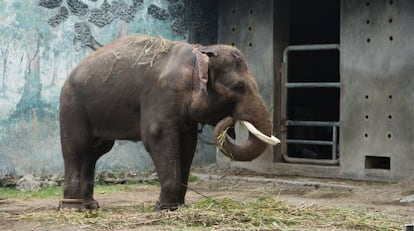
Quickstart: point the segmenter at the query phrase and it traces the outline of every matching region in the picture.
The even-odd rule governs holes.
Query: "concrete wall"
[[[414,84],[413,80],[414,66],[414,1],[408,0],[390,1],[386,0],[376,1],[341,0],[340,39],[340,80],[341,84],[340,107],[340,141],[339,145],[340,159],[339,165],[326,166],[315,164],[297,164],[284,162],[277,148],[274,157],[267,152],[256,160],[247,163],[231,161],[218,154],[219,163],[226,166],[242,167],[257,172],[271,174],[374,180],[396,181],[412,176],[414,169],[414,126],[413,120]],[[220,8],[219,40],[231,44],[232,42],[247,54],[253,72],[259,79],[259,83],[262,88],[262,93],[266,100],[270,99],[267,90],[272,82],[274,87],[273,96],[274,102],[268,101],[269,108],[273,110],[276,125],[280,124],[278,113],[280,113],[279,83],[280,79],[279,69],[282,53],[287,44],[289,31],[289,0],[261,1],[257,2],[236,0],[222,0]],[[252,35],[246,26],[261,25],[255,32],[261,35]],[[251,40],[255,45],[258,38],[262,45],[253,49],[248,45]],[[284,132],[281,127],[275,126],[275,135]],[[261,8],[260,14],[250,15],[248,9],[253,9],[255,13]],[[237,13],[241,12],[243,16],[232,15],[233,9]],[[233,27],[237,33],[228,33]],[[262,51],[265,46],[272,52]],[[268,60],[275,60],[270,64]]]
[[[84,0],[29,0],[25,1],[15,0],[0,1],[0,74],[0,178],[6,174],[42,173],[63,172],[63,161],[61,156],[58,117],[58,102],[61,85],[74,66],[98,44],[104,44],[121,36],[136,33],[158,35],[175,40],[188,40],[203,43],[215,43],[216,27],[208,27],[194,36],[195,32],[209,23],[216,24],[214,1],[209,4],[201,1],[165,0],[144,1],[140,0],[98,0],[94,1]],[[97,169],[129,169],[137,171],[153,167],[150,159],[141,144],[123,141],[116,143],[112,151],[100,159],[97,165]],[[208,163],[215,162],[214,148],[210,154],[197,154],[195,162]],[[208,150],[212,147],[199,146],[200,151]],[[191,19],[194,12],[199,12],[197,18]],[[207,5],[208,12],[202,9]]]
[[[260,92],[264,100],[267,107],[272,114],[273,110],[273,75],[274,71],[273,34],[273,0],[246,1],[240,0],[222,0],[220,3],[218,33],[218,42],[235,46],[243,52],[248,61],[249,69],[258,82]],[[254,169],[259,168],[265,163],[273,163],[273,150],[270,146],[263,155],[251,162],[234,162],[230,163],[230,159],[218,152],[217,158],[220,165],[235,165],[239,167],[243,167],[247,166]]]
[[[362,179],[384,179],[395,180],[411,176],[414,171],[414,125],[413,121],[414,115],[413,103],[414,99],[414,81],[413,77],[414,69],[414,2],[410,0],[388,1],[369,1],[348,0],[342,1],[341,12],[341,79],[342,83],[341,96],[341,122],[340,145],[341,171],[344,177]]]

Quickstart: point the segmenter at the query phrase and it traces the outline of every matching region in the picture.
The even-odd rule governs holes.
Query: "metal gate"
[[[293,120],[289,119],[287,113],[289,105],[288,104],[288,91],[292,89],[307,89],[314,88],[312,89],[329,88],[340,88],[340,82],[289,82],[289,53],[293,51],[304,51],[337,50],[339,51],[339,44],[319,44],[317,45],[293,45],[289,46],[284,50],[283,57],[281,81],[281,98],[282,100],[281,105],[282,131],[281,135],[282,145],[282,156],[286,162],[297,163],[319,164],[336,165],[339,163],[338,152],[338,147],[339,143],[338,139],[339,121],[323,121],[301,120]],[[310,158],[292,157],[288,155],[288,144],[319,145],[332,147],[332,154],[330,159],[320,159]],[[332,127],[332,140],[299,139],[288,138],[288,127],[301,127]]]

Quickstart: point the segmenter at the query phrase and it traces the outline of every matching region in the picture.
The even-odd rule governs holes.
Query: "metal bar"
[[[285,152],[282,156],[285,161],[290,163],[309,164],[313,164],[332,165],[337,165],[339,164],[339,160],[337,159],[335,160],[319,159],[301,158],[289,157]]]
[[[284,77],[287,78],[283,81],[288,84],[288,53],[291,51],[303,51],[322,50],[331,50],[335,49],[339,50],[340,48],[339,44],[315,44],[313,45],[295,45],[287,46],[284,51],[283,54],[283,63],[285,64],[285,68],[284,73],[285,73]]]
[[[340,88],[340,83],[338,82],[311,82],[307,83],[300,82],[296,83],[287,83],[286,82],[285,87],[290,88]]]
[[[311,45],[295,45],[287,46],[284,51],[283,56],[283,60],[284,62],[287,60],[287,56],[288,52],[293,51],[306,51],[325,50],[340,50],[340,48],[339,44],[315,44]]]
[[[283,62],[286,63],[287,63],[288,59],[288,53],[291,51],[305,51],[324,50],[331,50],[335,49],[339,50],[340,48],[339,44],[316,44],[312,45],[295,45],[287,46],[284,51],[283,54]],[[287,77],[287,73],[286,71],[286,75]]]
[[[281,153],[286,153],[287,151],[286,139],[287,137],[287,130],[286,125],[285,127],[283,123],[287,118],[287,89],[284,87],[286,82],[285,83],[286,79],[287,66],[285,62],[282,62],[281,67],[281,122],[281,149]]]
[[[337,151],[337,126],[333,126],[332,129],[332,143],[333,141],[332,150],[332,160],[336,160],[337,159],[336,155]]]
[[[339,122],[323,121],[298,121],[289,120],[285,121],[285,126],[313,126],[326,127],[330,127],[339,126]]]
[[[293,139],[288,139],[287,138],[286,143],[291,144],[300,144],[317,145],[324,145],[329,146],[333,145],[333,142],[331,141],[325,141],[313,140],[309,140]]]

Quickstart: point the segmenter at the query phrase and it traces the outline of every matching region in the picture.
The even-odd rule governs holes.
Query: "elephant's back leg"
[[[83,160],[87,157],[92,137],[91,129],[84,106],[80,102],[77,97],[64,89],[61,94],[60,107],[60,126],[62,153],[64,161],[64,169],[65,173],[64,184],[64,199],[81,199],[80,176],[82,164]]]
[[[93,128],[86,111],[82,100],[75,95],[62,91],[60,105],[60,119],[61,139],[62,151],[64,162],[65,173],[64,184],[64,199],[81,199],[83,202],[79,208],[94,209],[99,207],[98,203],[93,198],[94,177],[96,160],[113,148],[114,140],[107,140],[99,137],[95,137],[93,133]]]
[[[81,197],[80,197],[83,201],[82,208],[89,209],[95,209],[99,208],[98,202],[94,200],[93,196],[95,169],[96,163],[99,157],[110,151],[114,144],[114,140],[103,140],[99,138],[94,138],[92,147],[90,147],[87,158],[83,158],[80,171],[80,187]]]

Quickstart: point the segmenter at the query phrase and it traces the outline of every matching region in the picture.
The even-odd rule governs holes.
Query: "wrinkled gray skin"
[[[269,114],[264,105],[258,90],[257,84],[248,70],[245,59],[241,52],[232,46],[222,45],[202,46],[179,42],[173,42],[160,38],[154,38],[143,36],[128,36],[107,45],[90,54],[74,69],[63,85],[60,98],[60,118],[61,140],[65,171],[64,192],[64,199],[82,199],[81,209],[95,209],[100,207],[93,197],[95,164],[99,157],[111,150],[115,140],[142,141],[150,154],[156,169],[161,187],[157,208],[173,210],[184,203],[190,167],[194,155],[197,139],[197,123],[215,126],[215,136],[219,135],[228,127],[233,125],[235,120],[245,120],[250,122],[266,135],[271,135],[272,126]],[[236,160],[246,161],[254,159],[264,151],[266,144],[250,135],[246,143],[241,145],[235,145],[225,140],[222,146],[228,156]]]

